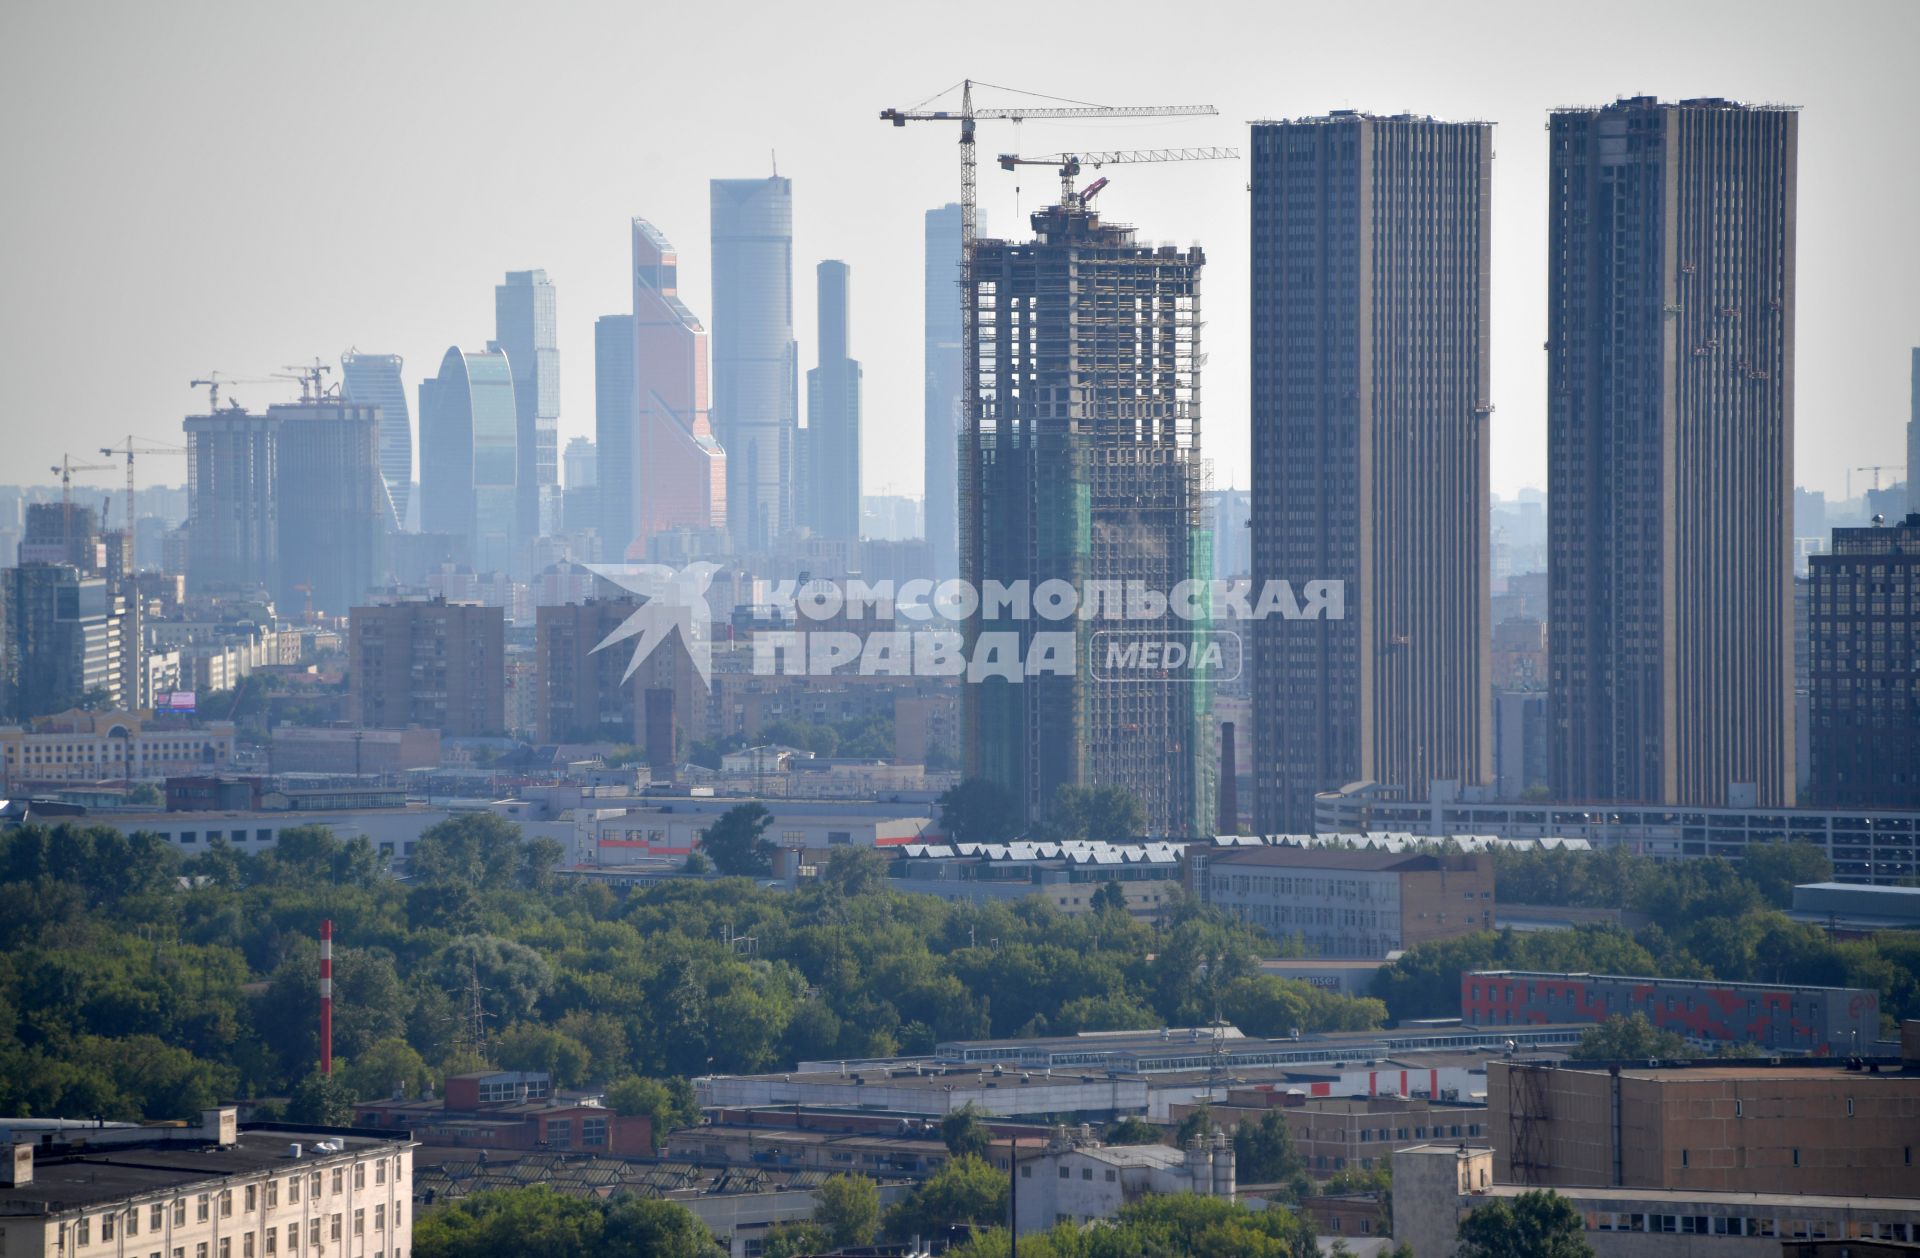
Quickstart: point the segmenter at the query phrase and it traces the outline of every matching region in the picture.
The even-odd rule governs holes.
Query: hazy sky
[[[920,491],[922,211],[957,196],[955,127],[882,125],[878,109],[912,104],[964,77],[1108,104],[1215,103],[1220,117],[1125,123],[983,124],[981,202],[1002,233],[1055,188],[1044,168],[1006,175],[990,163],[996,152],[1246,143],[1246,121],[1352,108],[1495,120],[1493,375],[1496,490],[1544,483],[1545,110],[1632,94],[1715,95],[1802,105],[1797,389],[1799,482],[1839,493],[1846,467],[1903,461],[1910,346],[1920,343],[1920,3],[1326,3],[877,4],[455,3],[91,3],[8,0],[0,10],[0,345],[0,482],[43,482],[63,451],[85,456],[129,433],[178,443],[181,416],[205,401],[186,382],[210,369],[251,377],[348,348],[405,355],[409,393],[451,343],[477,349],[492,333],[492,289],[505,270],[544,267],[559,287],[564,438],[593,432],[592,320],[627,309],[628,218],[647,216],[681,248],[683,296],[709,322],[707,179],[781,172],[795,181],[796,323],[803,369],[813,364],[813,263],[836,256],[853,267],[853,353],[865,362],[865,491]],[[1221,486],[1248,482],[1245,162],[1109,168],[1103,210],[1149,238],[1206,246],[1204,444]],[[290,385],[235,387],[250,407],[290,396]],[[142,481],[181,482],[181,463],[154,458]]]

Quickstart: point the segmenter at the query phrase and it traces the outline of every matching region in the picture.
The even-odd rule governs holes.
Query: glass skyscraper
[[[634,535],[634,456],[635,442],[634,361],[635,345],[633,316],[624,314],[600,316],[595,323],[595,436],[602,558],[606,562],[622,562]]]
[[[792,331],[792,181],[775,176],[763,179],[713,180],[710,185],[713,323],[713,421],[719,443],[726,450],[728,519],[734,545],[745,551],[766,550],[792,526],[798,405],[797,348]]]
[[[816,537],[853,541],[860,538],[861,363],[849,357],[849,269],[843,261],[827,260],[817,266],[818,336],[819,365],[808,372],[808,427],[806,431],[806,463],[810,483],[807,490],[807,522]]]
[[[477,571],[510,571],[526,538],[518,529],[519,428],[512,371],[506,354],[495,348],[483,353],[465,353],[456,346],[448,349],[437,376],[420,382],[422,530],[468,538],[470,560]]]
[[[406,526],[413,466],[413,438],[408,403],[401,377],[403,361],[398,354],[364,354],[352,348],[342,355],[342,400],[369,403],[379,408],[378,439],[379,470],[386,501],[382,504],[389,529],[398,530]]]
[[[962,422],[960,249],[961,243],[961,210],[959,204],[949,204],[925,213],[924,328],[924,532],[933,568],[932,576],[945,580],[959,575],[957,531],[958,507],[956,464]]]
[[[543,533],[543,501],[556,502],[559,482],[557,424],[560,408],[560,390],[556,290],[543,269],[506,273],[506,283],[496,287],[496,344],[505,353],[512,370],[517,420],[518,471],[516,497],[516,521],[520,536],[528,541]]]

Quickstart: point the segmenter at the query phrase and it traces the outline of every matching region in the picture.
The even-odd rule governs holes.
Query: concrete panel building
[[[234,404],[214,414],[188,417],[183,424],[188,441],[187,585],[191,593],[217,588],[248,587],[271,588],[275,583],[279,522],[275,490],[277,419],[250,413]]]
[[[1823,1066],[1699,1063],[1669,1067],[1576,1068],[1492,1061],[1488,1069],[1488,1099],[1496,1181],[1528,1186],[1582,1185],[1703,1192],[1777,1193],[1920,1198],[1920,1164],[1912,1156],[1920,1131],[1920,1076]]]
[[[925,575],[937,580],[959,576],[957,458],[963,429],[962,362],[962,312],[960,287],[961,207],[955,203],[925,212],[923,348],[924,380],[924,471],[923,528],[934,569]]]
[[[1132,228],[1108,224],[1076,197],[1032,215],[1035,240],[978,240],[972,268],[973,345],[966,359],[979,373],[962,456],[961,574],[975,585],[1065,581],[1088,599],[1097,584],[1129,584],[1169,595],[1185,581],[1211,578],[1211,532],[1204,512],[1200,398],[1200,250],[1140,244]],[[1017,643],[1020,660],[1032,655],[1037,634],[1064,630],[1074,635],[1071,669],[1014,680],[988,678],[964,687],[966,775],[987,778],[1012,794],[1028,823],[1041,820],[1061,786],[1123,788],[1139,802],[1151,835],[1189,835],[1211,828],[1214,790],[1209,678],[1127,666],[1099,670],[1094,655],[1102,633],[1123,626],[1131,641],[1194,644],[1206,625],[1175,616],[1057,622],[982,605],[964,625],[968,642]]]
[[[713,323],[713,412],[715,433],[726,452],[728,522],[734,545],[745,551],[765,551],[792,527],[798,411],[797,347],[792,330],[792,180],[775,177],[710,181]]]
[[[1553,1024],[1642,1014],[1656,1026],[1694,1040],[1753,1045],[1775,1052],[1853,1055],[1868,1052],[1880,1035],[1878,994],[1873,990],[1585,974],[1555,974],[1512,971],[1468,971],[1461,978],[1461,1016],[1477,1026]]]
[[[378,454],[385,519],[390,531],[406,529],[411,499],[413,468],[413,431],[405,387],[402,380],[403,359],[399,355],[362,353],[353,348],[341,355],[341,399],[369,404],[378,409]]]
[[[402,729],[412,725],[435,728],[448,737],[477,737],[502,733],[506,723],[504,693],[505,662],[503,609],[437,601],[353,608],[349,636],[349,710],[351,722],[370,728]]]
[[[1390,952],[1494,927],[1494,862],[1490,852],[1401,852],[1279,846],[1189,852],[1192,889],[1205,901],[1263,929],[1277,940],[1301,939],[1311,955],[1326,958],[1383,958]]]
[[[1548,369],[1551,693],[1555,711],[1555,795],[1562,799],[1670,804],[1787,806],[1795,802],[1792,564],[1797,113],[1705,98],[1669,104],[1638,96],[1603,108],[1559,109],[1550,116]]]
[[[1831,553],[1812,556],[1809,601],[1809,802],[1828,807],[1850,806],[1920,808],[1920,510],[1900,521],[1883,527],[1833,529]]]
[[[1344,581],[1344,620],[1267,619],[1254,625],[1255,825],[1259,830],[1304,832],[1311,826],[1314,794],[1362,779],[1392,784],[1418,799],[1435,779],[1485,784],[1494,772],[1489,683],[1489,351],[1492,128],[1489,124],[1342,112],[1323,117],[1254,124],[1252,157],[1253,435],[1252,575],[1255,581]]]
[[[808,372],[808,422],[804,440],[807,477],[805,521],[815,537],[857,541],[861,533],[861,430],[862,368],[850,355],[850,270],[843,261],[821,261],[816,270],[818,315],[817,327],[819,364]]]

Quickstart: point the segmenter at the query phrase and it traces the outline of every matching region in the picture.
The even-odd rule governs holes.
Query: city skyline
[[[378,86],[322,115],[263,89],[256,120],[218,117],[212,138],[257,147],[242,136],[266,124],[330,141],[344,120],[386,133],[355,149],[354,171],[421,184],[420,196],[342,207],[274,193],[280,179],[304,178],[297,163],[260,163],[241,177],[276,206],[274,216],[163,193],[108,230],[100,216],[127,178],[173,190],[199,178],[184,139],[229,92],[181,79],[130,117],[106,83],[140,80],[134,66],[178,38],[212,39],[242,81],[282,34],[269,14],[242,24],[188,23],[172,32],[133,12],[101,37],[97,57],[51,81],[41,61],[19,60],[4,89],[59,115],[94,159],[81,171],[20,130],[3,141],[30,194],[4,210],[20,281],[3,306],[10,340],[47,370],[10,379],[0,396],[10,417],[65,412],[74,391],[64,385],[94,333],[125,348],[125,367],[98,385],[102,404],[58,426],[5,421],[35,467],[115,437],[88,424],[162,434],[192,405],[184,383],[213,367],[252,376],[303,355],[371,344],[427,368],[449,344],[487,340],[486,290],[506,270],[539,266],[568,291],[560,312],[565,437],[592,433],[592,319],[624,307],[626,219],[647,211],[685,241],[701,240],[708,177],[778,168],[802,181],[794,240],[797,269],[836,256],[861,272],[872,327],[860,333],[869,411],[910,413],[923,386],[918,319],[922,215],[955,197],[951,149],[890,132],[872,117],[882,105],[909,104],[967,73],[1045,91],[1119,101],[1212,101],[1221,118],[1138,123],[983,125],[981,151],[1186,142],[1245,143],[1245,118],[1311,115],[1346,106],[1496,120],[1493,370],[1493,488],[1545,484],[1545,116],[1551,107],[1648,93],[1670,100],[1709,94],[1801,104],[1810,155],[1802,170],[1800,398],[1828,413],[1819,442],[1802,435],[1800,483],[1837,495],[1849,467],[1902,461],[1909,347],[1920,335],[1920,302],[1908,284],[1920,246],[1897,222],[1920,177],[1899,164],[1871,171],[1877,120],[1914,115],[1917,90],[1906,73],[1873,71],[1913,41],[1914,11],[1890,4],[1854,8],[1824,24],[1789,6],[1763,6],[1732,28],[1686,11],[1655,10],[1674,36],[1648,45],[1622,29],[1599,32],[1577,59],[1530,56],[1553,43],[1514,7],[1488,9],[1471,22],[1408,10],[1400,25],[1406,47],[1467,49],[1484,32],[1507,66],[1500,83],[1429,81],[1431,90],[1407,90],[1403,47],[1317,59],[1278,83],[1244,69],[1234,32],[1270,29],[1251,9],[1196,16],[1197,29],[1219,47],[1216,61],[1157,77],[1150,92],[1121,92],[1112,84],[1141,55],[1100,34],[1087,67],[1065,71],[1021,50],[933,49],[924,65],[798,92],[778,19],[747,39],[726,79],[796,96],[781,116],[725,98],[697,116],[676,106],[689,84],[678,71],[642,85],[614,72],[625,18],[587,6],[529,34],[583,60],[552,105],[515,120],[473,69],[436,70],[447,106],[520,133],[607,109],[658,123],[612,171],[589,124],[593,170],[566,160],[539,202],[507,200],[476,216],[428,177],[473,156],[489,127],[470,125],[448,143],[381,115],[398,104]],[[1148,236],[1210,242],[1215,484],[1247,485],[1246,211],[1242,169],[1225,166],[1122,171],[1107,194],[1110,211]],[[920,424],[875,425],[863,468],[870,492],[914,492],[921,460]],[[982,169],[981,203],[991,216],[1037,205],[1047,181]],[[14,51],[67,39],[56,9],[11,10]],[[443,24],[426,8],[394,16],[384,57]],[[694,309],[710,310],[706,251],[688,257],[682,295]],[[1289,37],[1336,42],[1348,19],[1303,14]],[[795,303],[796,340],[811,362],[814,305],[804,283]],[[234,394],[256,411],[292,390],[236,385]],[[275,64],[272,85],[310,72]],[[187,284],[186,265],[207,269],[210,282]],[[674,17],[684,41],[701,20]],[[496,38],[481,23],[462,40]]]

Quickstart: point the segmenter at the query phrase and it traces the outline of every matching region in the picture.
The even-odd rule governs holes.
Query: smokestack
[[[1235,723],[1222,721],[1220,729],[1220,761],[1218,783],[1216,833],[1225,834],[1236,834],[1238,830]]]
[[[333,922],[328,918],[321,923],[320,990],[321,1073],[330,1077],[332,1070],[333,961]]]

